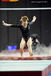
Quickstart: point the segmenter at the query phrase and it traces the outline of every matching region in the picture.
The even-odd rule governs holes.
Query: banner
[[[1,2],[18,2],[20,0],[1,0]]]

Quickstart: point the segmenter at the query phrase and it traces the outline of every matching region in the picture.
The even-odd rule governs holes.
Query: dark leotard
[[[29,22],[27,26],[27,28],[22,27],[24,26],[18,25],[14,25],[10,27],[15,27],[20,28],[20,29],[22,33],[22,35],[25,41],[27,42],[30,37],[30,25],[34,23],[33,22]]]

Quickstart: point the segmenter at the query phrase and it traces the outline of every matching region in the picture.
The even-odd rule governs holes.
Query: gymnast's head
[[[28,21],[29,20],[27,16],[22,16],[20,20],[22,24],[23,27],[27,27]]]

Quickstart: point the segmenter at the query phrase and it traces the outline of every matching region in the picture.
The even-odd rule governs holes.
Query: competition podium
[[[0,76],[50,76],[50,74],[49,74],[51,71],[51,60],[16,60],[18,61],[14,60],[15,61],[11,60],[0,60]]]

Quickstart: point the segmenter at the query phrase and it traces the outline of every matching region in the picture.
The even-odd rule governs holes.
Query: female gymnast
[[[20,29],[22,33],[22,38],[20,44],[20,51],[22,57],[23,55],[23,50],[26,45],[27,45],[29,54],[31,57],[33,55],[32,50],[32,39],[30,35],[30,25],[32,25],[36,20],[36,16],[33,16],[33,18],[31,22],[29,22],[29,20],[27,16],[22,16],[20,20],[21,22],[21,23],[16,25],[12,24],[5,23],[3,20],[2,23],[4,26],[8,26],[13,27],[20,28]]]

